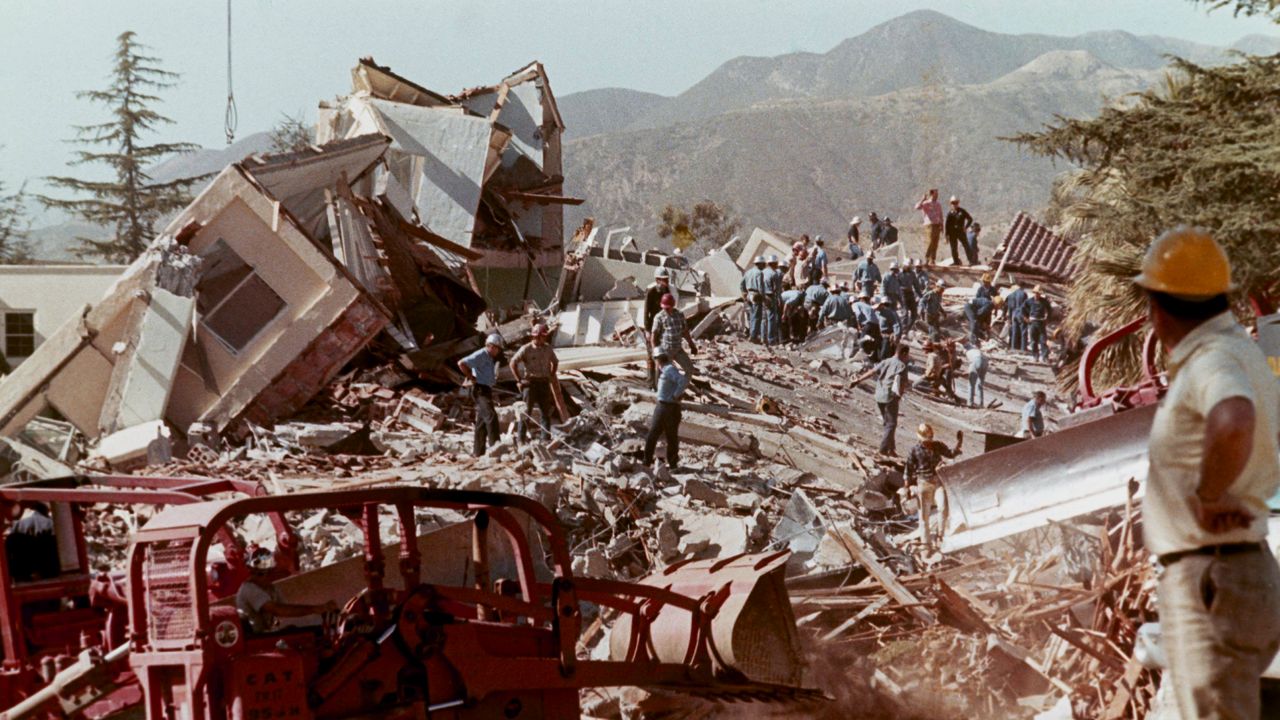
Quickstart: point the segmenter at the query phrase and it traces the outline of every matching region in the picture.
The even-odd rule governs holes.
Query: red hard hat
[[[674,308],[676,304],[675,298],[669,293],[665,293],[661,298],[660,303],[662,308]]]

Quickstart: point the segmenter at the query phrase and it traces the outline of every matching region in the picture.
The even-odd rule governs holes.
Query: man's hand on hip
[[[1240,500],[1227,493],[1217,498],[1211,499],[1193,495],[1189,499],[1198,524],[1208,532],[1218,534],[1249,527],[1255,518]]]

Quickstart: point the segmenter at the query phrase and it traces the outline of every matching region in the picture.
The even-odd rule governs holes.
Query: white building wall
[[[63,323],[85,305],[98,302],[126,268],[121,265],[0,265],[0,351],[13,367],[25,359],[25,355],[11,356],[5,351],[10,329],[6,324],[12,313],[29,312],[33,314],[35,338],[33,345],[37,347]]]

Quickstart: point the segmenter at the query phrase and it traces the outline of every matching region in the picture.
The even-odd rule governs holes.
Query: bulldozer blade
[[[943,552],[950,552],[981,544],[1091,512],[1125,504],[1130,478],[1144,483],[1147,474],[1148,438],[1156,406],[1150,405],[1107,416],[987,453],[942,469],[939,474],[943,495]]]
[[[659,662],[687,664],[710,660],[714,676],[730,685],[745,682],[799,688],[804,669],[795,620],[785,585],[785,567],[790,551],[765,554],[743,554],[724,559],[697,560],[678,563],[640,580],[641,584],[662,587],[691,598],[713,597],[712,606],[718,605],[709,624],[710,658],[690,658],[691,639],[696,635],[692,612],[669,605],[661,606],[650,624],[649,650]],[[623,614],[610,634],[610,657],[616,660],[628,659],[646,639],[633,636],[631,615]]]

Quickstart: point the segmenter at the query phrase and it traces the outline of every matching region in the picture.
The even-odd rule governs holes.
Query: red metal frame
[[[717,644],[712,622],[733,593],[741,592],[764,572],[780,569],[787,553],[729,558],[707,569],[705,583],[680,583],[679,568],[647,585],[574,577],[567,545],[554,514],[535,500],[515,495],[409,487],[394,487],[257,497],[167,508],[137,533],[129,564],[130,612],[133,630],[130,661],[143,687],[148,718],[158,720],[180,703],[191,720],[240,718],[246,702],[233,678],[265,663],[306,669],[310,706],[291,708],[305,717],[338,718],[374,712],[371,705],[356,705],[361,688],[399,676],[414,659],[387,668],[392,652],[366,650],[367,639],[347,636],[316,648],[313,634],[247,640],[226,648],[209,641],[215,623],[225,637],[248,635],[223,608],[211,605],[203,570],[210,545],[231,520],[249,515],[327,508],[357,519],[365,539],[364,588],[343,588],[357,594],[347,609],[372,616],[381,644],[390,634],[428,654],[423,666],[431,678],[426,710],[462,702],[478,717],[490,716],[486,703],[524,692],[525,701],[542,703],[548,717],[577,717],[577,689],[590,686],[665,685],[701,693],[754,697],[815,694],[799,687],[750,681],[727,665]],[[417,585],[417,566],[432,559],[417,557],[415,542],[401,542],[398,559],[408,581],[402,589],[385,586],[378,508],[394,507],[402,538],[415,539],[414,509],[447,509],[473,513],[473,586]],[[582,622],[582,601],[613,609],[630,618],[630,636],[625,659],[609,661],[579,659],[576,650]],[[184,610],[170,583],[159,596],[149,595],[146,577],[157,557],[174,548],[191,548],[186,559],[189,608]],[[500,580],[496,591],[488,579],[488,530],[494,525],[501,529],[515,558],[517,594]],[[537,580],[529,533],[539,536],[553,576],[550,582]],[[675,640],[682,649],[679,662],[659,658]],[[152,632],[156,617],[180,617],[180,623]],[[673,638],[669,608],[680,616],[681,638]],[[699,586],[696,596],[673,590],[673,586]],[[432,612],[455,620],[423,624]],[[295,640],[306,648],[296,653],[286,649]],[[398,711],[379,708],[383,717],[396,717]],[[532,521],[528,532],[516,515]]]
[[[0,707],[10,707],[39,688],[46,680],[40,667],[51,662],[55,668],[64,665],[79,651],[94,645],[109,652],[113,626],[112,607],[122,614],[125,596],[110,577],[93,574],[83,528],[85,507],[96,504],[158,506],[196,503],[223,492],[253,496],[264,492],[257,483],[242,480],[176,477],[146,477],[123,475],[79,475],[0,486],[0,536],[5,532],[15,507],[25,502],[39,502],[71,512],[77,559],[76,571],[58,578],[15,584],[10,575],[7,555],[0,552],[0,649],[3,653],[3,663],[0,667]],[[40,600],[87,597],[97,616],[97,621],[72,623],[69,618],[53,626],[55,644],[42,644],[27,633],[23,617],[25,607]],[[272,518],[283,544],[294,549],[292,567],[296,567],[296,537],[282,518]],[[228,556],[232,582],[248,574],[243,567],[243,551]],[[73,642],[67,636],[78,628],[84,631]],[[50,619],[57,620],[62,613],[53,613]],[[73,610],[78,618],[85,613]]]
[[[1148,331],[1144,341],[1142,358],[1144,371],[1144,379],[1135,385],[1112,388],[1101,394],[1095,392],[1092,380],[1092,372],[1098,360],[1106,349],[1142,329],[1148,318],[1144,315],[1112,331],[1090,343],[1083,353],[1078,366],[1078,384],[1080,399],[1077,405],[1078,410],[1096,407],[1109,402],[1116,411],[1155,403],[1165,388],[1165,380],[1156,367],[1156,355],[1158,343],[1153,331]]]

